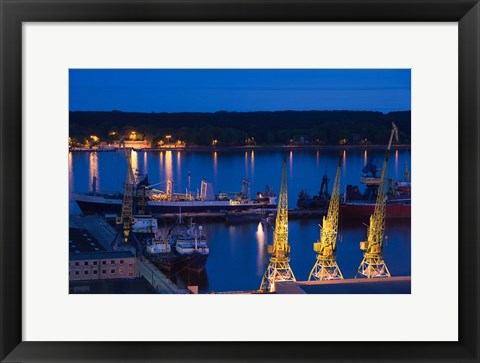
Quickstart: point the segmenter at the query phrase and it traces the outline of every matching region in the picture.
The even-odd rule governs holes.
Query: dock
[[[137,258],[137,267],[139,274],[145,278],[155,290],[157,293],[166,294],[179,294],[188,293],[188,291],[181,289],[176,285],[162,272],[154,265],[148,260],[142,261]]]
[[[396,276],[388,278],[376,278],[366,279],[366,278],[334,280],[312,281],[292,281],[276,282],[275,286],[277,294],[411,294],[411,276]]]

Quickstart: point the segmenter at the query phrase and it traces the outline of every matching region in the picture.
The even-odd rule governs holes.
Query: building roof
[[[69,228],[69,253],[72,254],[76,253],[93,252],[98,252],[106,250],[102,244],[90,233],[87,230],[78,228]]]
[[[73,261],[84,260],[94,260],[111,259],[126,258],[130,258],[135,257],[133,253],[129,251],[102,251],[98,252],[94,252],[74,253],[70,253],[69,260]]]

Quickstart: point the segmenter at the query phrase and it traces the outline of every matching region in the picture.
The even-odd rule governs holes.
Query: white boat
[[[188,228],[180,231],[174,236],[175,240],[175,247],[176,253],[182,257],[181,262],[184,267],[188,269],[199,271],[204,269],[209,253],[209,249],[206,236],[203,231],[202,225],[197,227],[191,218]]]
[[[158,232],[158,222],[156,218],[151,215],[135,215],[133,221],[132,228],[132,232],[137,233],[156,233],[157,230]]]

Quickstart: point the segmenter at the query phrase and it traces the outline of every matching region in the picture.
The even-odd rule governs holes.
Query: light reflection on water
[[[398,180],[398,148],[395,153],[395,179]]]
[[[251,152],[251,178],[254,178],[255,174],[255,154],[253,150]]]
[[[144,152],[143,155],[143,172],[144,174],[148,174],[148,165],[147,156],[147,152]]]
[[[138,152],[134,150],[132,150],[131,153],[131,158],[132,168],[135,176],[138,171],[139,171],[138,158]]]
[[[98,153],[96,152],[91,152],[89,156],[89,180],[91,184],[90,189],[90,191],[93,191],[93,178],[96,177],[96,187],[98,191],[100,187],[100,181],[98,163]]]
[[[263,224],[259,221],[257,228],[256,234],[255,234],[257,241],[258,246],[257,259],[257,274],[263,273],[262,269],[265,252],[266,249],[266,245],[265,241],[266,241],[264,229]]]
[[[218,158],[217,151],[214,151],[213,154],[213,169],[214,177],[215,181],[217,179],[218,167]]]
[[[191,188],[194,192],[199,188],[202,179],[213,182],[214,191],[240,191],[242,179],[247,178],[251,181],[252,195],[264,191],[266,185],[272,186],[275,191],[279,192],[283,158],[283,151],[265,151],[255,150],[254,154],[245,151],[233,152],[218,151],[214,153],[203,152],[175,151],[176,157],[172,157],[172,150],[156,152],[147,152],[141,157],[142,165],[138,165],[138,152],[132,153],[132,162],[143,174],[148,172],[150,183],[164,187],[168,178],[174,179],[174,192],[185,192],[184,187],[188,185],[188,176],[190,171]],[[70,185],[74,192],[86,192],[91,190],[93,174],[97,177],[97,189],[109,191],[121,191],[126,173],[126,163],[122,152],[72,152],[69,161]],[[318,193],[323,174],[326,172],[330,180],[329,189],[331,189],[338,160],[338,150],[302,150],[289,153],[288,168],[288,179],[289,205],[295,208],[299,191],[304,188],[311,196]],[[373,161],[380,169],[384,154],[382,150],[369,150],[366,154],[364,149],[343,151],[341,188],[342,192],[347,184],[358,184],[367,155],[368,161]],[[397,150],[394,157],[389,160],[388,178],[403,179],[404,165],[411,166],[410,157],[410,150]]]
[[[170,179],[171,181],[173,178],[173,169],[172,152],[170,151],[166,151],[165,154],[165,181]]]

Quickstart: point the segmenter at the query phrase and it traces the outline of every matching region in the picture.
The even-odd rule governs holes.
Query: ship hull
[[[168,253],[150,254],[147,253],[146,255],[149,260],[155,265],[159,268],[165,270],[169,271],[176,267],[179,263],[181,257],[176,254],[172,253]]]
[[[357,218],[362,219],[367,219],[374,213],[375,205],[374,203],[349,202],[345,203],[340,203],[340,216],[351,219]],[[407,219],[411,217],[411,204],[386,204],[386,219]]]
[[[178,213],[181,207],[182,213],[188,213],[223,212],[249,210],[261,208],[264,209],[275,209],[277,205],[273,204],[250,203],[236,204],[232,204],[222,201],[192,201],[170,202],[159,202],[149,201],[147,204],[150,214],[155,215]],[[115,214],[120,215],[122,206],[122,199],[110,199],[101,197],[77,195],[73,198],[77,203],[83,214]]]
[[[208,255],[201,254],[197,253],[192,253],[194,254],[180,255],[179,254],[180,258],[179,263],[182,268],[188,270],[192,271],[199,272],[205,269],[206,264],[208,257]]]

